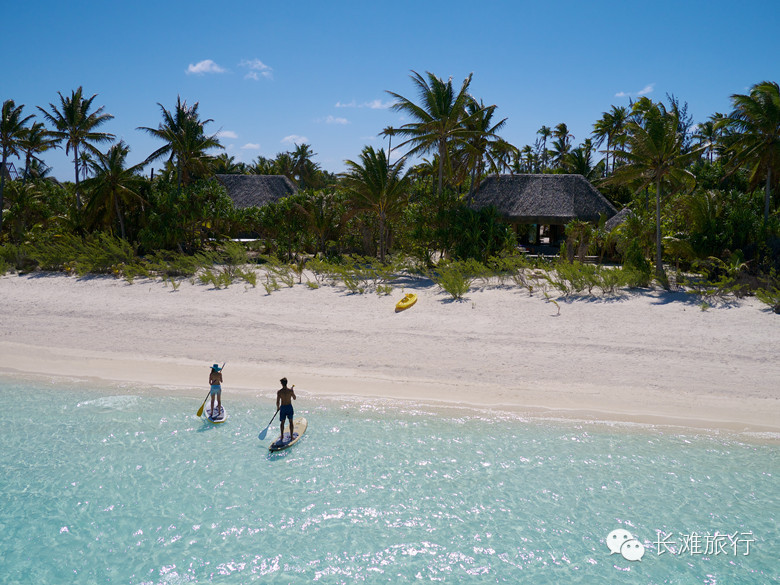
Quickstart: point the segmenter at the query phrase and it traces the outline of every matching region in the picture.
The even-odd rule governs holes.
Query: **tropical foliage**
[[[161,122],[138,128],[162,142],[141,164],[130,165],[130,147],[103,130],[113,117],[78,88],[38,111],[41,122],[11,99],[4,100],[0,125],[0,255],[4,266],[72,270],[117,271],[130,278],[148,271],[167,275],[192,273],[193,268],[150,269],[176,256],[176,265],[211,261],[232,262],[237,257],[231,239],[251,237],[251,254],[295,266],[299,282],[306,259],[341,267],[330,271],[351,290],[382,290],[388,283],[367,275],[373,256],[384,266],[393,266],[399,256],[411,258],[459,297],[480,277],[476,266],[497,266],[520,259],[516,232],[492,209],[471,209],[472,196],[488,175],[499,173],[571,173],[583,175],[624,211],[625,219],[613,228],[576,221],[567,226],[565,251],[542,279],[532,280],[522,269],[494,268],[531,290],[546,287],[566,294],[580,290],[611,290],[620,284],[647,285],[655,277],[666,284],[669,266],[745,286],[763,288],[765,298],[774,298],[780,266],[780,93],[777,82],[761,81],[747,93],[731,95],[733,110],[694,124],[686,103],[671,95],[659,103],[644,97],[626,106],[610,106],[593,125],[592,135],[577,139],[564,121],[542,125],[531,144],[515,147],[501,136],[507,122],[496,106],[471,95],[471,74],[458,84],[429,72],[411,74],[413,98],[391,91],[394,109],[406,122],[380,130],[388,149],[365,146],[339,176],[322,169],[311,143],[295,144],[291,150],[244,162],[223,151],[217,135],[205,131],[213,121],[180,97],[170,110],[159,103]],[[258,209],[238,210],[213,176],[217,174],[285,175],[299,188],[296,194]],[[73,162],[73,181],[61,183],[49,177],[46,153],[61,146]],[[254,286],[257,276],[235,267],[211,271],[215,286],[225,286],[225,279],[242,278]],[[623,265],[623,271],[593,269],[582,261],[594,257]],[[281,269],[263,284],[270,290],[291,278]],[[149,165],[162,160],[162,168],[150,173]],[[100,256],[100,245],[112,252]]]

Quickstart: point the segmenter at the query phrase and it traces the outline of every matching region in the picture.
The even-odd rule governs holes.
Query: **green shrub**
[[[236,276],[242,279],[249,284],[255,289],[257,282],[257,273],[253,270],[242,270],[240,269],[236,271]]]
[[[559,261],[556,265],[554,272],[548,273],[547,278],[551,285],[559,290],[565,295],[581,292],[586,289],[590,295],[594,287],[598,286],[599,278],[597,267],[591,264],[586,264],[576,261],[571,262]]]
[[[780,314],[780,288],[777,286],[771,286],[768,288],[758,288],[755,293],[757,298],[762,302],[768,305],[775,314]]]
[[[474,260],[468,260],[466,261],[455,261],[437,266],[436,272],[433,276],[434,282],[451,295],[453,299],[462,299],[465,294],[469,291],[474,281],[480,276],[485,274],[487,269],[480,263]]]
[[[621,287],[625,285],[626,279],[623,269],[617,267],[613,268],[599,266],[597,273],[597,287],[601,289],[602,294],[613,294]]]
[[[24,244],[20,245],[6,244],[0,247],[0,258],[10,267],[21,272],[26,272],[35,269],[37,263],[31,252],[30,246]]]
[[[279,290],[280,287],[275,277],[271,274],[267,273],[266,275],[266,279],[263,285],[266,291],[266,293],[270,295],[273,291]]]

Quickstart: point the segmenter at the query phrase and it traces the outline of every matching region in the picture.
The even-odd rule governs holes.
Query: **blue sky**
[[[746,93],[752,84],[765,80],[780,81],[780,3],[776,0],[757,0],[738,5],[732,1],[548,1],[418,2],[229,1],[28,1],[4,9],[0,43],[4,57],[0,100],[13,99],[30,115],[80,86],[115,118],[102,128],[131,145],[130,163],[140,162],[162,144],[136,129],[139,125],[156,127],[161,120],[159,103],[172,110],[179,95],[189,103],[199,102],[201,117],[214,119],[206,131],[219,132],[228,153],[245,162],[294,148],[294,142],[311,144],[323,169],[342,172],[344,159],[357,159],[363,145],[387,146],[377,133],[406,121],[389,107],[387,89],[413,99],[410,70],[453,78],[457,86],[472,71],[471,94],[489,104],[496,104],[498,118],[508,118],[503,136],[518,147],[534,142],[538,128],[565,122],[578,144],[590,135],[593,123],[612,105],[623,105],[643,94],[659,102],[670,92],[688,105],[696,123],[716,112],[729,112],[731,93]],[[73,180],[72,165],[61,150],[43,156],[57,178]]]

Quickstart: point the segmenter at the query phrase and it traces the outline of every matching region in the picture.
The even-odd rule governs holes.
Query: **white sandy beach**
[[[187,392],[196,403],[206,394],[209,364],[227,361],[224,389],[226,399],[233,393],[271,397],[281,376],[287,376],[306,402],[321,396],[359,396],[445,403],[509,410],[527,415],[665,424],[743,432],[780,432],[780,318],[753,298],[702,311],[695,296],[650,290],[608,299],[559,299],[559,307],[516,287],[476,289],[458,303],[428,281],[411,281],[406,289],[419,293],[417,305],[402,313],[393,312],[402,288],[387,296],[349,294],[342,289],[326,286],[313,290],[302,284],[267,294],[263,287],[252,288],[242,283],[220,290],[184,281],[177,291],[159,281],[137,281],[133,285],[108,277],[82,279],[60,275],[0,276],[0,302],[4,315],[0,336],[0,370],[11,376],[46,375],[164,388],[170,392]]]

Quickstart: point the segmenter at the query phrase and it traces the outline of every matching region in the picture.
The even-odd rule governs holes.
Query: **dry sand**
[[[389,296],[350,294],[334,286],[311,289],[304,284],[266,294],[265,290],[238,283],[221,290],[184,281],[177,291],[159,281],[137,281],[133,285],[111,278],[79,278],[56,275],[0,276],[0,304],[4,315],[0,335],[0,370],[10,376],[50,375],[140,385],[151,385],[205,396],[209,364],[226,361],[224,392],[272,397],[280,377],[287,376],[307,402],[321,395],[378,397],[494,408],[533,416],[640,422],[743,432],[780,433],[780,317],[752,298],[702,311],[696,297],[662,291],[633,292],[611,299],[557,299],[560,307],[516,287],[473,289],[464,301],[455,301],[428,280],[409,280],[404,290],[418,293],[418,304],[403,313],[394,313],[395,302],[403,295],[400,286]]]

